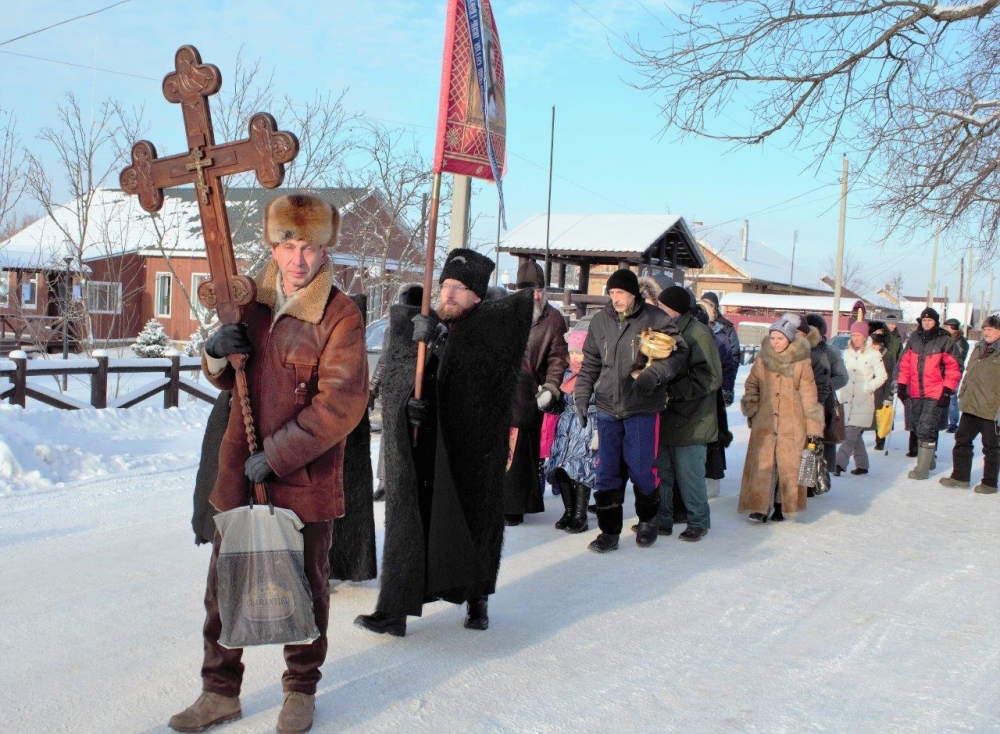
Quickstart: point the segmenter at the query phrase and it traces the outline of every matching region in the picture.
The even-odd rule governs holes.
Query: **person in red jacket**
[[[938,426],[942,410],[947,412],[952,393],[957,389],[960,378],[959,364],[954,355],[954,342],[948,332],[941,328],[939,313],[932,308],[925,308],[920,315],[922,329],[911,336],[900,361],[897,385],[897,396],[907,402],[907,414],[911,430],[916,432],[918,440],[917,466],[907,475],[913,479],[923,480],[928,478],[937,444]]]

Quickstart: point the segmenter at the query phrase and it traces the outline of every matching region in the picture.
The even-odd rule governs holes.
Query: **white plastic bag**
[[[217,592],[222,628],[219,643],[225,647],[232,648],[271,644],[307,644],[320,636],[314,617],[312,594],[305,574],[304,559],[303,522],[290,510],[263,505],[241,507],[215,515],[215,521],[222,538],[217,565]]]

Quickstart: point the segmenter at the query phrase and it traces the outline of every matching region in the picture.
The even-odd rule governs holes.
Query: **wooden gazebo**
[[[575,309],[578,318],[586,312],[587,307],[604,303],[603,283],[615,268],[632,268],[640,275],[650,275],[663,282],[683,283],[686,268],[704,268],[705,257],[684,219],[676,215],[553,214],[550,219],[541,213],[525,221],[501,239],[499,250],[517,257],[519,265],[529,258],[544,264],[546,260],[546,231],[548,231],[548,265],[546,275],[550,293],[561,295],[565,306]],[[607,270],[602,275],[594,271]]]

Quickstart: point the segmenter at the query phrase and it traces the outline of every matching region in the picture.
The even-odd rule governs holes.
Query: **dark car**
[[[841,333],[828,340],[830,344],[842,352],[846,349],[850,342],[850,333]]]

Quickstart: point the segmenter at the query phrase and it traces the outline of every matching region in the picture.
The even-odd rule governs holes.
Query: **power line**
[[[113,4],[88,13],[70,18],[34,31],[29,32],[7,40],[0,43],[0,46],[6,45],[13,42],[51,29],[77,20],[95,15],[131,1],[132,0],[121,0]]]
[[[2,54],[47,62],[67,66],[106,73],[129,77],[133,78],[158,82],[162,81],[161,79],[114,70],[89,65],[81,64],[15,52],[0,50],[0,54]]]

